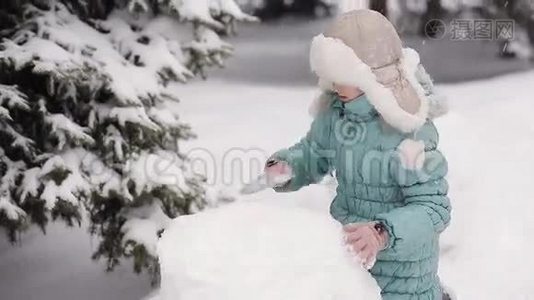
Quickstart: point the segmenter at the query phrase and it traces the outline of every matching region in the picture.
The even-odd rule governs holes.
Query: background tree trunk
[[[526,28],[527,26],[527,31],[530,43],[530,44],[532,47],[533,50],[534,48],[534,19],[530,18],[532,19],[529,19]]]
[[[263,19],[270,19],[277,18],[281,16],[282,16],[285,11],[285,7],[284,2],[283,0],[266,0],[265,2],[265,6],[257,11],[255,14],[260,18]]]
[[[421,31],[422,36],[430,37],[434,37],[436,33],[435,31],[428,31],[433,26],[427,26],[427,24],[433,20],[440,20],[445,16],[445,12],[441,4],[441,0],[427,0],[427,8],[426,12],[422,15],[421,20],[420,27],[421,25],[420,33]]]
[[[370,7],[368,7],[372,10],[378,11],[379,12],[385,16],[388,17],[387,4],[387,0],[371,0],[370,3]]]

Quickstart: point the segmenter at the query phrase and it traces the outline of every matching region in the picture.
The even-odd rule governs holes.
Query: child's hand
[[[270,185],[275,187],[277,186],[281,186],[288,182],[292,177],[293,173],[291,167],[287,162],[279,160],[272,158],[266,162],[264,171],[267,177],[267,180]]]
[[[388,233],[382,228],[377,226],[378,222],[370,222],[366,223],[353,223],[345,225],[343,228],[345,235],[344,241],[349,246],[349,250],[359,258],[363,266],[367,269],[371,269],[376,261],[377,254],[386,247],[388,239]]]

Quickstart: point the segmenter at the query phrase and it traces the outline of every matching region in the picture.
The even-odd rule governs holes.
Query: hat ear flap
[[[403,81],[404,88],[402,93],[405,94],[401,97],[397,97],[399,105],[404,110],[411,114],[416,115],[424,119],[428,118],[429,106],[429,100],[421,83],[416,76],[418,69],[421,64],[419,54],[414,49],[408,48],[403,48],[403,55],[401,61],[405,82]]]
[[[404,88],[394,88],[393,91],[399,105],[403,110],[411,114],[416,114],[420,111],[421,105],[421,100],[419,96],[414,89],[406,80],[407,79],[402,79],[403,83],[401,84]]]

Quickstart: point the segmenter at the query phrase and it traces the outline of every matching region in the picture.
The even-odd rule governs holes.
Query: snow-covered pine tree
[[[192,172],[188,166],[187,158],[180,152],[179,141],[193,137],[192,132],[167,105],[176,98],[167,91],[167,84],[172,81],[184,82],[198,74],[204,77],[206,67],[223,64],[224,58],[231,54],[233,47],[221,40],[220,35],[233,33],[235,21],[252,21],[256,19],[241,11],[233,0],[56,0],[9,0],[0,2],[0,213],[0,225],[6,229],[12,242],[18,234],[32,224],[38,224],[44,231],[49,220],[64,219],[69,225],[89,223],[91,233],[100,238],[93,258],[106,258],[108,270],[112,270],[123,256],[133,256],[135,271],[147,269],[154,274],[158,274],[155,259],[155,241],[170,218],[202,209],[208,201],[202,178]]]

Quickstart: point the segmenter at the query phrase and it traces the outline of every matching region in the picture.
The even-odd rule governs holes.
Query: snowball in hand
[[[380,291],[374,279],[350,255],[343,245],[341,225],[327,215],[304,209],[281,207],[271,203],[251,202],[241,202],[189,216],[182,216],[174,219],[164,233],[158,245],[158,251],[161,267],[161,283],[160,300],[176,299],[185,300],[264,300],[281,299],[304,300],[369,300],[380,299]]]

